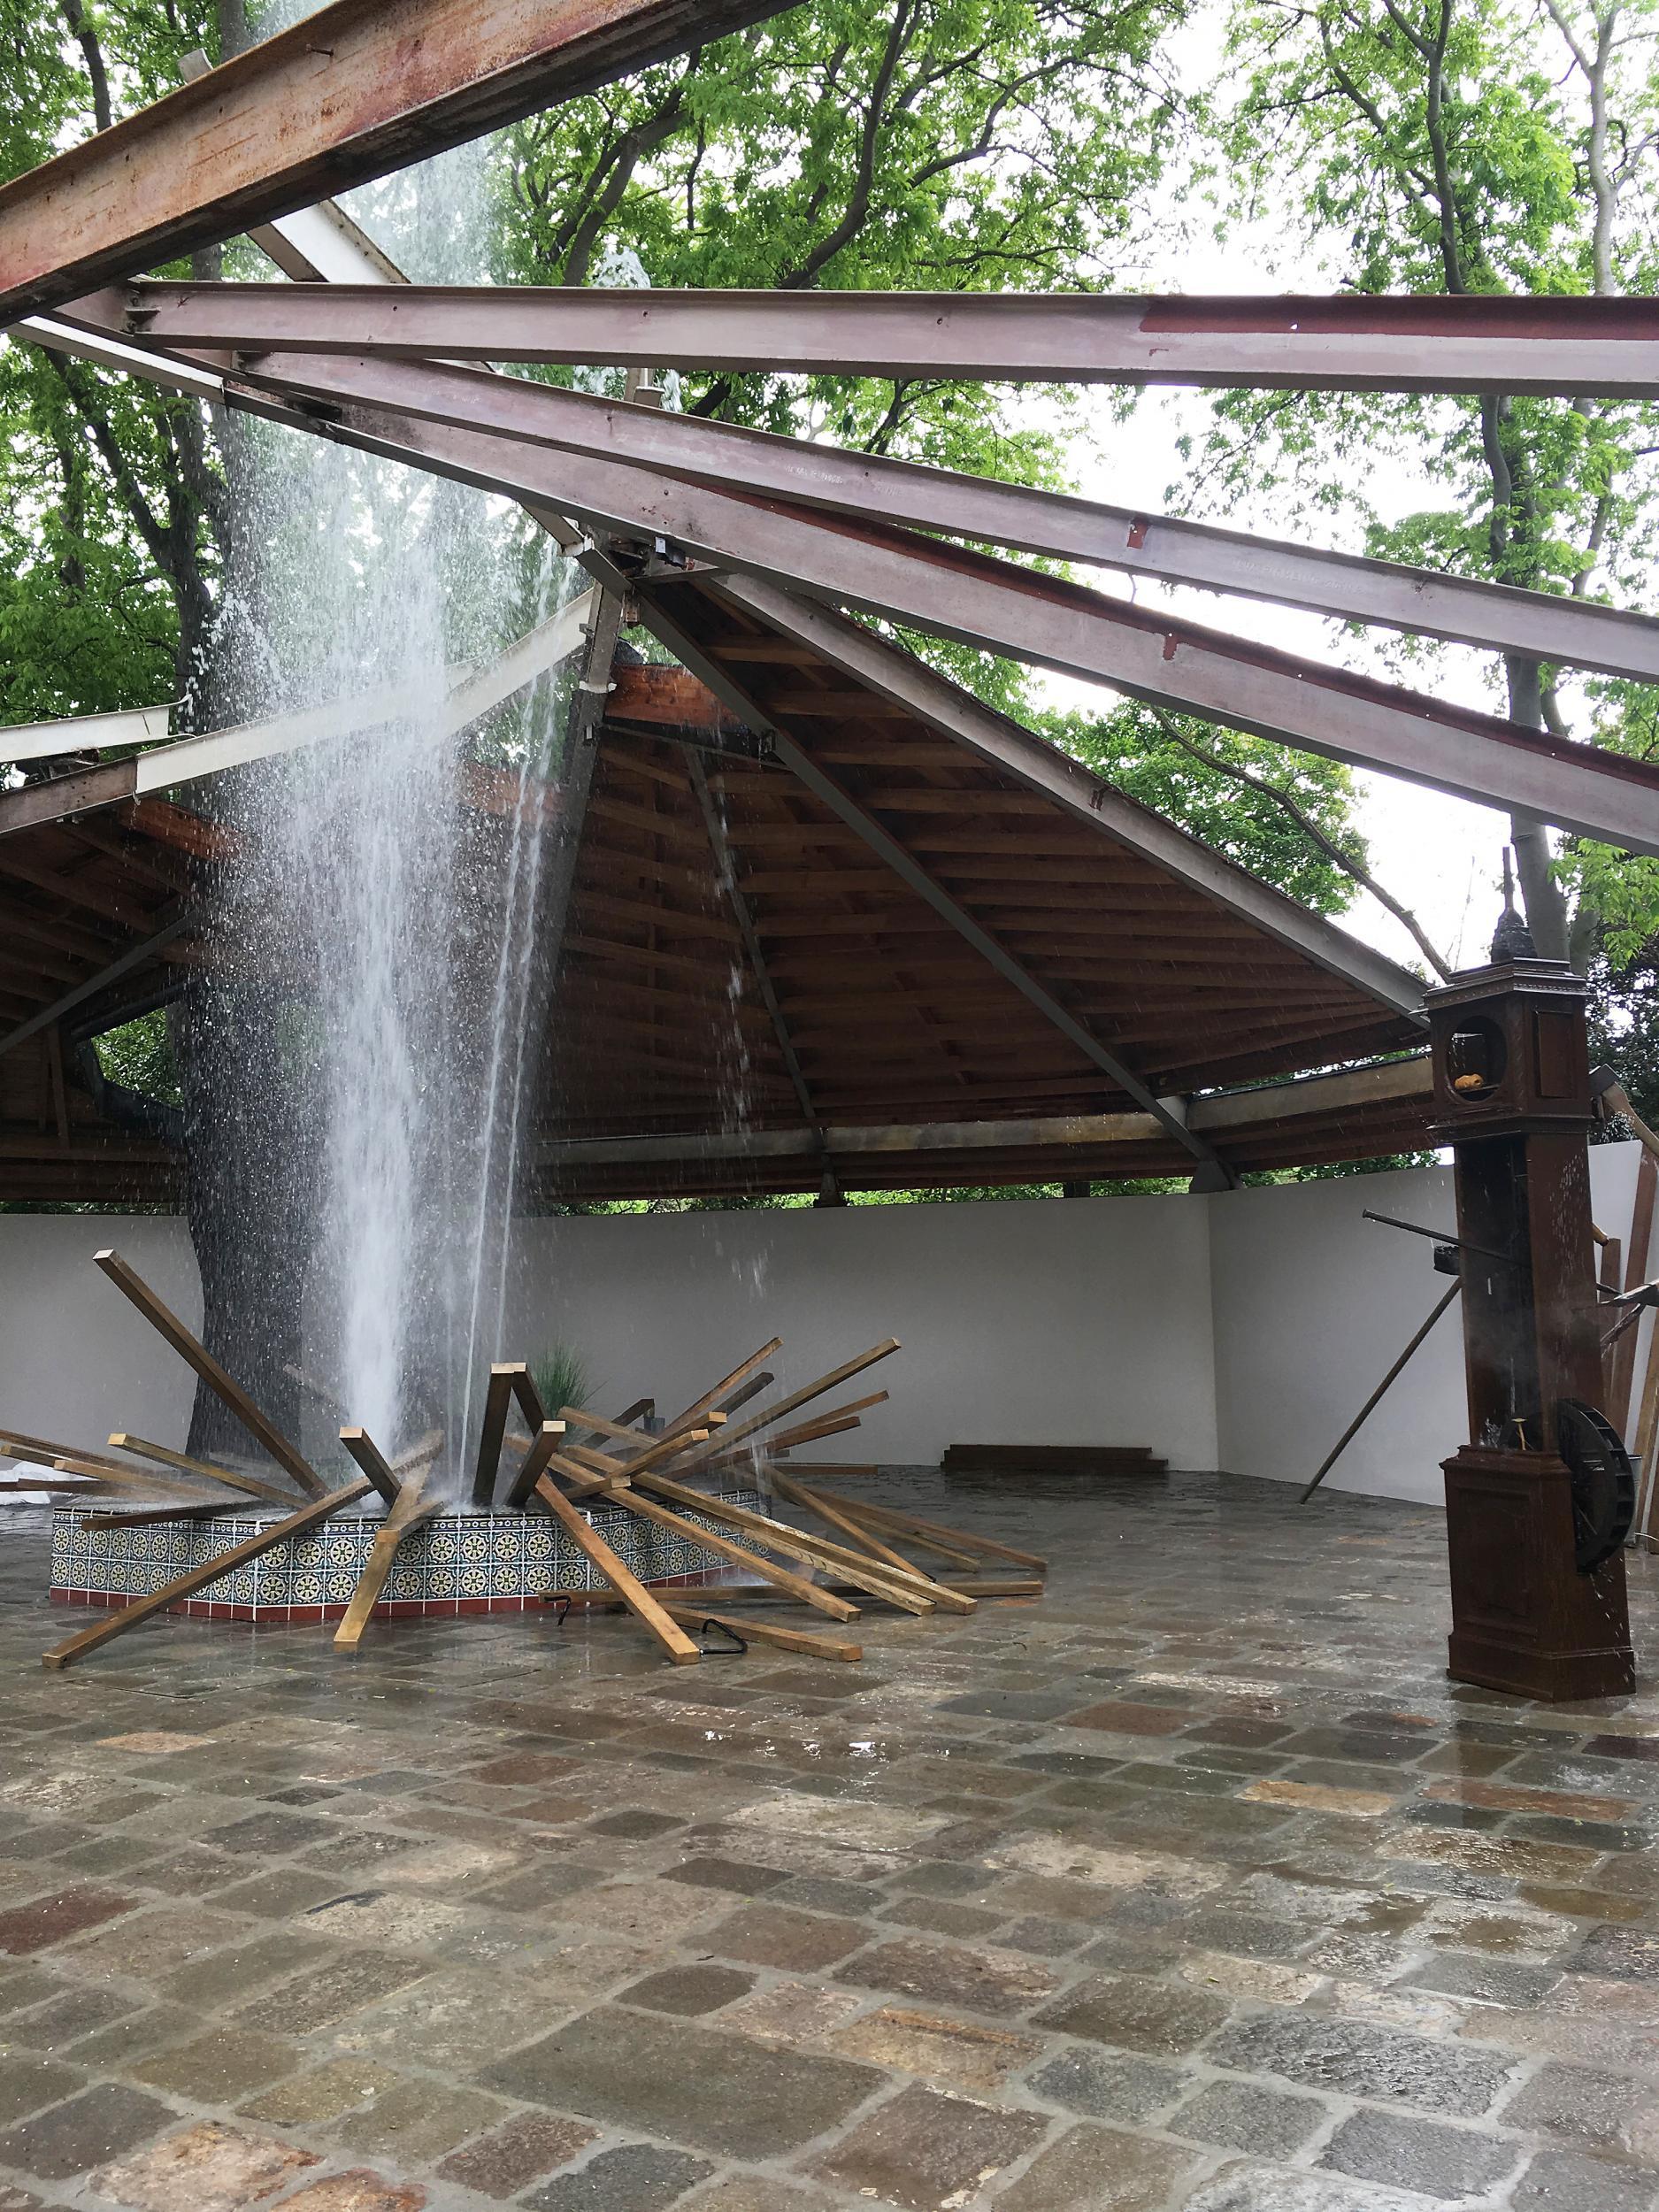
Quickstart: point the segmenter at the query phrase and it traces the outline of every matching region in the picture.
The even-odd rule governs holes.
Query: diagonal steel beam
[[[186,909],[149,936],[131,947],[110,964],[0,1037],[0,1056],[5,1055],[62,1018],[172,943],[199,918],[193,910]]]
[[[1131,1068],[939,883],[901,841],[883,826],[789,733],[726,667],[710,658],[695,638],[680,626],[662,588],[642,582],[636,588],[655,634],[753,729],[769,733],[780,761],[825,805],[1087,1059],[1147,1113],[1204,1168],[1233,1179],[1208,1142],[1189,1127],[1179,1102],[1156,1096]]]
[[[403,288],[395,301],[347,286],[307,300],[281,287],[167,284],[135,288],[135,312],[167,342],[245,349],[296,347],[431,354],[462,358],[637,366],[657,362],[738,372],[820,371],[883,377],[1327,389],[1563,394],[1659,397],[1659,303],[1650,299],[1502,296],[1142,296],[1047,294],[635,290],[519,287]]]
[[[477,371],[426,362],[423,373],[401,380],[399,405],[421,419],[465,423],[572,453],[596,455],[728,490],[746,490],[855,518],[879,515],[890,523],[1187,585],[1297,605],[1325,614],[1659,683],[1659,620],[1563,595],[1529,591],[1277,541],[1004,482],[872,456],[503,376],[480,391]],[[328,396],[339,387],[330,357],[293,350],[263,355],[246,365],[291,392]],[[112,295],[86,311],[108,321],[117,311]]]
[[[332,357],[307,367],[308,380],[335,394],[312,426],[341,442],[519,499],[533,511],[574,514],[590,528],[669,541],[724,566],[783,578],[810,594],[1108,685],[1132,696],[1544,820],[1631,851],[1659,854],[1659,772],[1649,765],[1127,604],[1051,577],[872,521],[859,525],[778,502],[739,495],[589,455],[565,452],[403,411],[405,397],[426,404],[434,379],[463,379],[472,407],[487,415],[499,380],[414,360]],[[250,388],[260,409],[285,388],[268,377]],[[249,387],[227,380],[224,396],[233,404]]]
[[[338,0],[0,188],[0,325],[44,310],[95,283],[168,260],[411,163],[776,12],[773,0]]]
[[[331,365],[342,398],[316,426],[324,435],[525,500],[554,504],[595,528],[666,541],[717,564],[787,580],[809,594],[1107,685],[1140,699],[1359,765],[1404,776],[1480,803],[1524,812],[1632,852],[1659,853],[1659,770],[1632,760],[1114,600],[1058,579],[873,522],[857,526],[775,502],[738,496],[590,456],[559,453],[483,431],[387,413],[408,381],[465,373],[410,362],[352,360]]]
[[[761,579],[729,575],[720,580],[721,596],[784,637],[795,639],[878,697],[893,701],[1024,787],[1050,799],[1092,832],[1133,851],[1171,877],[1383,1004],[1420,1020],[1423,985],[1417,976],[1222,856],[1194,836],[1133,800],[1069,756],[867,626]]]

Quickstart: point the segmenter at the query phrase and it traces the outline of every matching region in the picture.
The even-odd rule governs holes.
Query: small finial
[[[1514,886],[1511,849],[1506,846],[1503,852],[1503,910],[1492,940],[1490,957],[1494,964],[1536,957],[1536,945],[1527,924],[1514,904]]]

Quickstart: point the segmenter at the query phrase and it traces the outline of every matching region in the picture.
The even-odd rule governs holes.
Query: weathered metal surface
[[[1043,574],[871,521],[859,525],[773,501],[736,495],[589,455],[566,454],[482,431],[384,412],[426,376],[454,373],[413,362],[356,358],[326,365],[339,403],[316,426],[326,435],[524,500],[552,503],[591,526],[649,541],[659,536],[687,552],[864,611],[1107,685],[1142,700],[1424,783],[1478,803],[1521,811],[1629,850],[1659,854],[1659,769],[1132,605]]]
[[[134,303],[154,332],[178,344],[422,353],[460,358],[634,365],[660,362],[732,371],[821,370],[882,376],[1325,389],[1587,394],[1630,398],[1659,396],[1659,302],[1646,299],[1410,296],[1149,297],[1076,295],[626,290],[508,287],[377,288],[341,284],[302,299],[282,286],[196,287],[165,284],[135,291]]]
[[[0,324],[48,309],[94,283],[128,275],[403,166],[776,12],[774,0],[339,0],[0,188]]]
[[[601,456],[727,489],[752,491],[857,518],[869,516],[970,540],[1309,608],[1317,612],[1437,636],[1500,652],[1512,651],[1659,683],[1659,621],[1619,609],[1315,549],[982,478],[883,458],[530,382],[430,362],[400,383],[400,403],[421,418],[495,430],[570,452]],[[261,355],[251,370],[294,393],[337,390],[336,362],[297,349]],[[86,309],[106,326],[116,313],[119,295],[106,293]]]

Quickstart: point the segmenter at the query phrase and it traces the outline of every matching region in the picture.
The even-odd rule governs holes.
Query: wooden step
[[[1071,1473],[1086,1476],[1161,1475],[1167,1471],[1167,1463],[1145,1446],[1097,1446],[956,1444],[947,1448],[941,1463],[945,1474],[992,1474],[1015,1477]]]

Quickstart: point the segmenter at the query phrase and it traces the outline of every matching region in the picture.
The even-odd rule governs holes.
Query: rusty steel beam
[[[490,429],[572,453],[598,455],[732,490],[747,490],[858,518],[873,514],[915,528],[1201,588],[1302,606],[1318,613],[1659,683],[1659,620],[1574,598],[1448,576],[1433,571],[1344,555],[999,481],[841,449],[503,376],[482,383],[478,370],[427,362],[398,382],[399,405],[421,418]],[[251,373],[296,392],[327,396],[338,388],[338,358],[295,351],[264,354],[248,365]],[[108,295],[92,311],[106,321],[117,310]]]
[[[1110,686],[1135,698],[1535,818],[1632,851],[1659,855],[1659,768],[1102,596],[1074,584],[872,521],[862,524],[749,495],[738,495],[635,466],[414,415],[436,380],[465,379],[470,405],[487,410],[499,381],[437,363],[357,357],[309,363],[308,393],[327,387],[327,405],[314,406],[308,426],[339,442],[580,519],[588,527],[649,541],[657,538],[718,565],[781,580],[816,596]],[[250,381],[246,373],[225,383],[226,401],[263,411],[298,397],[269,375]]]
[[[1133,606],[1025,568],[870,521],[860,526],[779,503],[729,494],[592,456],[564,453],[479,430],[394,413],[403,392],[426,377],[465,374],[424,363],[357,359],[327,365],[338,398],[314,426],[323,435],[525,501],[555,505],[590,526],[649,541],[657,537],[716,565],[786,581],[815,595],[1108,686],[1148,703],[1431,786],[1482,804],[1517,810],[1631,851],[1659,855],[1659,768]],[[256,403],[281,386],[254,389]]]
[[[338,284],[306,296],[282,286],[160,284],[134,287],[130,303],[138,324],[171,344],[219,348],[380,351],[460,358],[618,365],[673,365],[736,372],[818,371],[879,376],[1271,388],[1659,396],[1659,300],[1585,297],[1256,296],[628,290],[506,287],[384,288]]]
[[[96,283],[125,277],[411,163],[776,12],[775,0],[338,0],[0,188],[0,325],[46,310]]]

